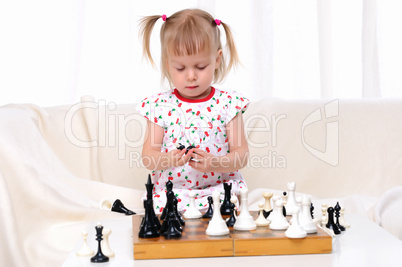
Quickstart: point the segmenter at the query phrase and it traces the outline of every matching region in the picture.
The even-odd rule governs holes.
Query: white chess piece
[[[276,195],[275,194],[272,198],[272,211],[266,219],[270,222],[271,222],[276,219],[278,215],[277,216],[276,201],[280,199],[280,196]],[[282,211],[281,212],[282,214]]]
[[[296,202],[295,194],[295,190],[296,186],[295,182],[288,182],[287,185],[288,191],[287,198],[287,202],[285,207],[288,214],[293,214],[293,212],[295,209],[299,209],[299,208]]]
[[[220,212],[220,194],[218,191],[214,191],[212,195],[213,199],[213,205],[214,205],[212,218],[209,222],[206,232],[207,235],[216,236],[226,235],[229,234],[229,229],[227,226],[225,221],[224,221]]]
[[[299,221],[299,208],[295,209],[294,208],[292,215],[292,223],[286,231],[285,234],[286,237],[291,238],[304,238],[307,236],[307,232],[300,226]]]
[[[115,253],[110,249],[109,240],[109,236],[111,233],[112,232],[111,229],[105,228],[102,231],[103,236],[103,240],[101,242],[101,247],[103,254],[109,257],[114,257],[115,255]]]
[[[233,227],[235,230],[246,231],[253,230],[257,228],[257,226],[253,218],[250,214],[248,208],[248,189],[244,188],[240,190],[241,198],[241,209],[240,214],[237,218],[235,223]]]
[[[259,208],[259,215],[257,219],[255,221],[256,225],[260,227],[267,226],[269,225],[269,221],[265,219],[264,214],[263,216],[263,212],[264,204],[263,203],[260,203],[258,204]]]
[[[308,233],[315,233],[317,232],[317,228],[311,216],[310,208],[311,206],[311,197],[307,195],[304,195],[302,199],[302,206],[300,215],[299,222],[302,228]]]
[[[340,214],[339,223],[346,228],[350,228],[350,224],[349,224],[345,221],[344,216],[345,208],[343,207],[341,207]]]
[[[272,209],[270,201],[273,196],[273,193],[271,192],[264,192],[262,196],[263,196],[265,200],[265,204],[263,208],[263,210],[265,210],[267,212],[271,211]]]
[[[235,209],[236,207],[238,201],[238,197],[237,199],[236,195],[232,195],[230,199],[230,202],[234,204],[235,204]],[[234,217],[237,218],[237,214],[236,209],[234,212]]]
[[[202,217],[202,213],[199,211],[195,205],[195,198],[196,194],[194,191],[190,191],[189,194],[189,199],[190,199],[189,203],[189,207],[185,212],[183,215],[185,218],[190,219],[200,218]]]
[[[82,235],[83,243],[83,244],[80,250],[76,252],[76,255],[79,256],[91,256],[95,254],[93,250],[91,250],[87,243],[87,240],[88,232],[84,231],[80,234]]]
[[[283,203],[281,199],[277,199],[279,200],[276,200],[275,205],[274,212],[275,210],[275,217],[272,218],[270,225],[270,229],[275,230],[284,230],[288,229],[290,225],[289,223],[283,215],[282,211],[283,209]],[[298,209],[297,212],[299,212]]]
[[[322,204],[322,208],[321,209],[322,213],[321,222],[321,226],[324,228],[326,228],[326,224],[328,223],[327,206],[327,204]]]

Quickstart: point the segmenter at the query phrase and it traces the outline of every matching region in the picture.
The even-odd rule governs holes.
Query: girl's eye
[[[206,66],[201,66],[203,67],[196,67],[200,70],[202,70],[206,68]]]
[[[185,69],[183,68],[177,68],[176,67],[177,71],[183,71]]]

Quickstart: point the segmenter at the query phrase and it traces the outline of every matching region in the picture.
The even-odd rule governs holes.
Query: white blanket
[[[135,210],[141,208],[139,199],[143,191],[129,189],[110,185],[94,181],[80,179],[74,176],[67,170],[49,147],[42,137],[38,127],[38,120],[30,110],[12,106],[0,109],[0,181],[1,216],[0,225],[1,233],[0,252],[2,266],[59,266],[73,248],[77,240],[70,235],[76,235],[80,239],[80,232],[65,232],[66,226],[74,223],[126,215],[98,209],[98,204],[101,198],[106,197],[113,199],[119,198],[129,208]]]

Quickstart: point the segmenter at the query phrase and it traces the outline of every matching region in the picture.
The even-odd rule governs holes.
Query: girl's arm
[[[222,156],[215,156],[200,149],[191,149],[187,155],[189,154],[197,160],[200,162],[189,161],[189,165],[193,168],[202,172],[232,172],[241,169],[247,165],[248,157],[249,153],[248,149],[248,145],[245,137],[243,123],[242,115],[240,112],[227,124],[226,128],[227,136],[229,144],[229,154]]]
[[[161,152],[161,148],[163,144],[164,130],[163,128],[147,120],[147,127],[144,139],[142,154],[142,161],[145,167],[150,170],[164,170],[170,168],[170,167],[181,166],[190,160],[191,156],[189,152],[186,156],[185,154],[185,150],[177,150],[175,149],[167,153]]]

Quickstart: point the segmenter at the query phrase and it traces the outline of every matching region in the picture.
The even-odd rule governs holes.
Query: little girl
[[[178,12],[169,17],[165,15],[151,16],[141,19],[141,34],[144,54],[150,62],[154,63],[150,51],[150,37],[156,21],[160,19],[164,21],[160,33],[162,78],[166,78],[173,89],[144,99],[136,108],[147,120],[147,129],[143,144],[142,161],[146,168],[152,170],[152,178],[154,185],[154,200],[156,211],[161,212],[166,203],[165,185],[170,179],[174,184],[173,190],[178,200],[178,210],[186,210],[189,204],[188,191],[196,192],[196,206],[201,210],[208,208],[207,198],[215,189],[223,194],[223,183],[232,183],[232,194],[237,194],[246,184],[239,170],[247,164],[248,156],[248,147],[244,134],[242,114],[247,108],[249,100],[237,93],[221,91],[211,86],[211,84],[222,81],[231,68],[238,63],[237,53],[230,29],[226,24],[214,18],[206,12],[198,9],[186,9]],[[222,49],[220,34],[222,27],[225,32],[229,58],[225,58]],[[176,149],[180,145],[191,148],[186,154],[186,149]]]

